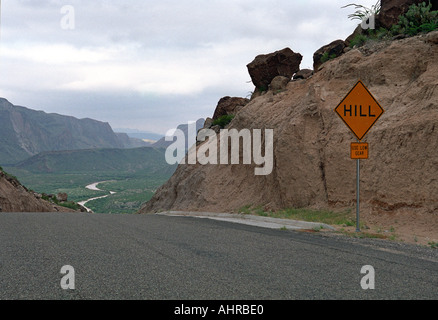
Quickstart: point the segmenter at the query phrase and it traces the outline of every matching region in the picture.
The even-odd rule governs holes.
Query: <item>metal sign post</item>
[[[360,233],[360,159],[368,159],[369,149],[369,145],[366,143],[360,143],[372,127],[383,114],[384,110],[362,82],[359,80],[347,95],[334,110],[352,132],[356,136],[358,143],[352,143],[351,148],[351,158],[357,160],[357,192],[356,215],[356,231]]]
[[[357,195],[356,214],[356,232],[361,232],[360,227],[360,159],[357,159]]]
[[[351,159],[356,160],[357,164],[357,192],[356,215],[356,219],[357,223],[356,232],[360,232],[360,176],[360,169],[361,159],[368,159],[369,155],[369,144],[367,143],[363,143],[358,140],[358,142],[356,143],[352,143],[351,146]]]

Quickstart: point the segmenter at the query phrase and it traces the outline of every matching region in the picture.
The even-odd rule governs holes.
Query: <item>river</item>
[[[117,192],[110,191],[110,194],[103,196],[92,198],[85,201],[79,202],[78,204],[84,207],[89,213],[93,213],[93,212],[90,208],[86,207],[86,204],[89,202],[100,199],[106,198],[111,195],[115,194]],[[108,181],[104,181],[100,182],[97,182],[89,185],[84,188],[95,191],[105,191],[100,189],[97,186],[101,183],[107,182]]]

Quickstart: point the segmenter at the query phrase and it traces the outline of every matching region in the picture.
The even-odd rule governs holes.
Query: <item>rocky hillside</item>
[[[67,208],[55,205],[42,199],[41,195],[32,192],[20,184],[16,178],[6,173],[0,168],[0,213],[3,212],[74,212],[74,210],[67,209]]]
[[[16,163],[44,151],[72,150],[98,148],[125,148],[146,146],[147,144],[138,139],[132,139],[123,134],[115,134],[109,124],[90,119],[77,119],[72,117],[55,114],[48,114],[44,112],[32,110],[24,107],[15,106],[5,99],[0,98],[0,164],[3,165]]]
[[[275,86],[264,92],[256,92],[250,102],[238,110],[229,128],[242,129],[274,129],[274,168],[272,174],[265,176],[255,176],[254,165],[180,165],[173,176],[139,212],[145,213],[169,210],[186,211],[236,211],[246,205],[259,205],[272,210],[290,207],[332,208],[354,208],[356,192],[356,163],[350,159],[350,143],[355,141],[353,135],[335,113],[334,109],[357,82],[361,79],[386,111],[364,140],[370,144],[370,159],[362,161],[361,193],[363,209],[369,212],[392,211],[407,209],[437,214],[438,208],[438,100],[438,31],[427,34],[398,40],[372,42],[362,47],[343,51],[341,56],[322,64],[314,74],[284,82],[283,88]]]

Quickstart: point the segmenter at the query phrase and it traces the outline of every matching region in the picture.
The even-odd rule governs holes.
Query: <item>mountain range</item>
[[[129,137],[144,140],[155,142],[161,139],[164,135],[159,134],[147,131],[142,131],[137,129],[123,128],[114,128],[113,130],[117,133],[126,133]]]
[[[150,144],[139,139],[132,138],[124,133],[115,133],[109,124],[91,119],[78,119],[73,117],[33,110],[25,107],[14,105],[4,98],[0,98],[0,165],[15,164],[39,153],[49,151],[74,150],[104,148],[116,148],[123,149],[150,146]]]
[[[141,148],[121,149],[97,149],[75,150],[58,151],[42,152],[23,161],[9,168],[15,168],[38,174],[53,173],[63,174],[89,172],[99,173],[106,172],[115,174],[121,172],[132,173],[142,171],[146,171],[151,174],[168,170],[173,172],[174,168],[166,163],[163,149],[159,149],[148,147]]]

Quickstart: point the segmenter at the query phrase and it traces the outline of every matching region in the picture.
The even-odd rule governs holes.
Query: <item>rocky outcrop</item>
[[[220,99],[216,108],[212,119],[213,121],[218,119],[222,116],[228,115],[232,115],[236,114],[239,110],[247,104],[248,104],[249,100],[244,98],[236,97],[231,97],[227,96]]]
[[[63,207],[52,204],[40,198],[42,196],[32,192],[20,184],[16,178],[11,176],[0,170],[0,212],[73,212],[75,211]]]
[[[253,83],[258,91],[267,91],[270,84],[275,77],[280,76],[286,77],[290,80],[295,73],[300,70],[300,65],[303,58],[301,54],[293,52],[290,48],[285,48],[285,49],[269,54],[257,56],[252,62],[247,65],[248,70]]]
[[[234,212],[247,205],[262,206],[266,211],[291,207],[321,208],[338,210],[355,207],[356,164],[350,157],[350,143],[355,141],[354,136],[335,113],[334,109],[360,78],[386,111],[365,138],[370,145],[370,159],[362,161],[361,190],[362,211],[375,213],[405,210],[430,214],[438,211],[438,127],[438,48],[432,34],[390,42],[383,46],[377,46],[366,55],[354,48],[337,59],[327,62],[323,68],[309,79],[290,82],[285,91],[275,95],[271,92],[254,99],[238,112],[230,127],[237,129],[274,129],[273,172],[266,176],[255,176],[254,171],[255,165],[200,165],[180,165],[173,176],[139,212],[146,213],[170,210],[181,211]]]
[[[329,44],[322,47],[315,52],[313,57],[314,65],[313,65],[315,72],[319,70],[319,69],[323,63],[338,57],[342,55],[346,46],[346,43],[342,40],[335,40]]]

